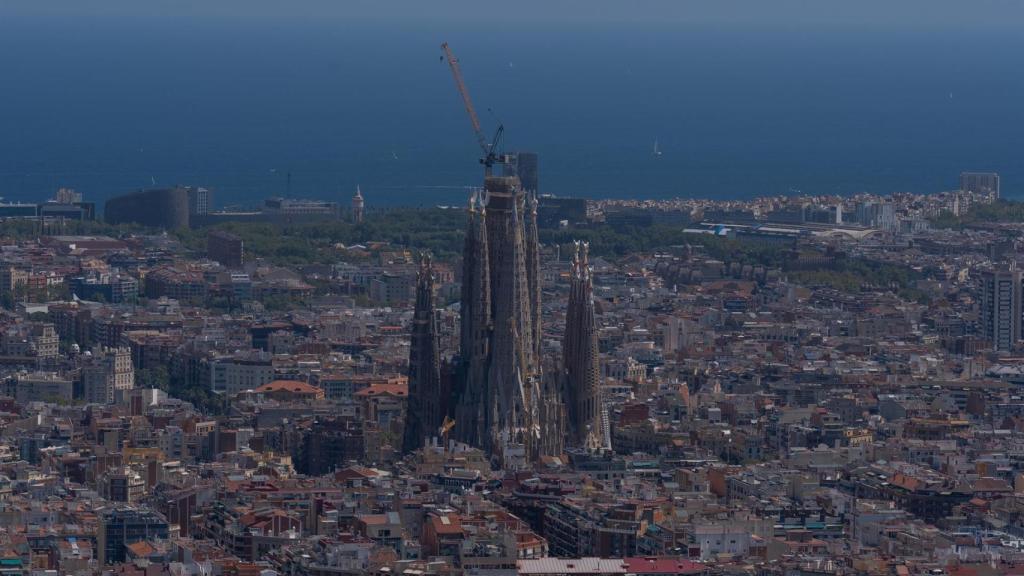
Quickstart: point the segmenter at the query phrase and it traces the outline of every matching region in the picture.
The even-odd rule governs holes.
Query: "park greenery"
[[[1024,202],[1001,199],[991,203],[981,203],[973,205],[966,211],[958,216],[949,211],[944,211],[931,219],[931,225],[936,228],[959,229],[976,225],[998,223],[1024,223]]]
[[[205,254],[206,235],[212,229],[226,230],[242,238],[247,255],[275,265],[297,268],[312,265],[329,265],[340,261],[357,262],[370,258],[371,251],[360,251],[358,247],[382,244],[415,252],[430,252],[437,261],[455,261],[462,251],[466,212],[458,209],[397,207],[368,211],[365,220],[358,224],[342,220],[288,224],[228,222],[209,228],[175,230],[169,233],[193,257]],[[922,295],[913,287],[921,275],[906,267],[857,259],[836,258],[827,265],[812,269],[787,270],[795,255],[791,247],[745,242],[719,236],[688,233],[679,225],[617,226],[599,223],[571,228],[541,228],[540,242],[548,246],[561,245],[561,254],[568,254],[574,241],[588,241],[593,256],[615,259],[632,254],[674,249],[688,245],[699,246],[708,255],[727,263],[751,264],[784,270],[791,281],[811,286],[826,286],[849,292],[871,289],[890,289],[910,299],[923,300]],[[1024,221],[1024,203],[1001,201],[995,204],[978,205],[954,221],[942,214],[935,219],[935,225],[961,226],[983,221]],[[122,237],[143,234],[163,234],[134,225],[111,225],[100,222],[71,223],[68,233]],[[10,220],[0,226],[0,237],[15,239],[33,238],[39,235],[34,222]]]
[[[167,392],[170,396],[187,401],[200,408],[206,413],[219,414],[223,408],[223,399],[202,383],[194,383],[190,384],[180,375],[172,373],[163,365],[150,368],[145,368],[135,371],[135,385],[139,388],[154,388]]]

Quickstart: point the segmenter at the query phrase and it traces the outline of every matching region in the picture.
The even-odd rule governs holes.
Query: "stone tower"
[[[352,223],[359,224],[363,222],[365,202],[358,185],[356,191],[351,201],[351,213]]]
[[[533,348],[532,355],[539,361],[541,352],[542,332],[542,324],[539,240],[539,234],[537,220],[538,201],[535,193],[530,192],[525,200],[525,220],[524,224],[527,288],[528,298],[530,302],[530,336]]]
[[[402,446],[403,453],[422,447],[426,439],[436,434],[444,416],[441,412],[441,385],[438,334],[434,305],[433,271],[429,256],[423,254],[417,276],[416,297],[410,345],[408,383],[409,391]]]
[[[531,312],[527,273],[523,211],[525,198],[516,177],[489,177],[484,184],[487,195],[487,225],[491,291],[492,327],[487,381],[489,390],[488,409],[490,416],[489,442],[492,454],[498,455],[505,465],[527,462],[532,459],[536,440],[539,436],[536,408],[539,395],[538,382],[538,369],[533,352]]]
[[[570,443],[591,449],[608,448],[610,443],[602,400],[597,330],[593,297],[593,287],[589,263],[588,244],[576,242],[572,266],[569,300],[566,316],[566,327],[563,342],[563,372],[564,382],[563,395],[568,414],[568,436]]]
[[[463,267],[462,331],[461,352],[463,381],[456,418],[460,437],[484,449],[502,466],[523,466],[539,454],[543,423],[539,408],[541,404],[539,350],[540,316],[534,312],[539,306],[539,254],[533,206],[514,176],[492,176],[485,179],[484,198],[471,198]]]
[[[475,192],[470,198],[463,252],[460,322],[460,352],[461,360],[458,397],[455,411],[456,435],[466,443],[476,446],[486,446],[489,414],[485,409],[488,394],[486,378],[490,346],[491,324],[490,277],[487,237],[486,210],[482,196]]]

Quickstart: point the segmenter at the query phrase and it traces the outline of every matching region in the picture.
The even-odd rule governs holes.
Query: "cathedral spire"
[[[605,447],[609,444],[602,399],[597,332],[589,256],[589,247],[587,243],[575,242],[563,350],[564,403],[568,408],[568,428],[572,443],[590,448]]]
[[[525,193],[517,176],[492,176],[486,178],[482,197],[476,193],[470,198],[463,258],[461,317],[460,387],[456,411],[456,431],[463,440],[486,450],[494,462],[504,467],[524,467],[543,453],[561,452],[559,447],[545,439],[560,421],[555,417],[561,409],[549,410],[542,392],[540,276],[536,197]]]
[[[538,208],[538,202],[535,191],[529,191],[525,203],[525,223],[524,227],[527,283],[528,293],[530,325],[530,332],[529,336],[533,354],[539,363],[541,356],[542,322],[540,272],[539,235],[537,214]]]
[[[490,272],[487,233],[486,211],[479,191],[474,191],[469,200],[466,231],[463,250],[462,283],[460,306],[460,366],[459,391],[455,410],[456,432],[459,438],[473,446],[483,446],[492,416],[485,403],[488,393],[486,377],[490,346],[491,326]]]
[[[420,266],[417,274],[416,299],[411,333],[408,380],[409,393],[402,445],[403,452],[408,452],[422,447],[426,439],[436,434],[443,417],[440,407],[441,393],[440,363],[437,326],[434,308],[434,289],[432,264],[429,254],[422,254],[420,260]]]

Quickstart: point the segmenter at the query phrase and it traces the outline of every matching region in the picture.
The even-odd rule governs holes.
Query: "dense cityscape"
[[[764,198],[751,201],[593,201],[542,194],[538,155],[513,152],[462,208],[374,209],[372,191],[356,190],[347,203],[274,197],[248,213],[216,210],[215,191],[196,186],[147,189],[107,200],[99,222],[95,205],[70,188],[39,204],[3,204],[0,459],[0,569],[7,574],[280,574],[665,575],[1014,574],[1024,572],[1024,469],[1022,277],[1016,263],[1024,228],[1021,205],[1001,199],[998,174],[965,172],[957,190],[929,195]],[[307,248],[282,252],[292,238]]]
[[[1019,155],[1024,143],[1024,76],[1012,73],[1024,45],[1024,5],[997,0],[905,2],[818,0],[525,1],[494,7],[469,0],[302,0],[282,3],[269,0],[6,0],[0,4],[0,529],[0,576],[1024,576],[1024,216]]]

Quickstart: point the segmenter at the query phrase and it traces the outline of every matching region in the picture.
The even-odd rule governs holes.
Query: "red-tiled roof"
[[[255,393],[269,393],[282,391],[286,391],[295,394],[303,394],[316,395],[320,393],[320,389],[305,382],[289,380],[274,380],[255,389]]]
[[[367,387],[355,392],[355,396],[364,397],[390,395],[403,397],[408,395],[408,385],[405,383],[374,383]]]
[[[140,541],[127,545],[127,547],[135,557],[144,558],[149,556],[156,552],[156,550],[152,545],[145,541]]]
[[[459,516],[452,514],[431,517],[431,523],[436,534],[446,534],[450,535],[461,534],[463,530]]]

